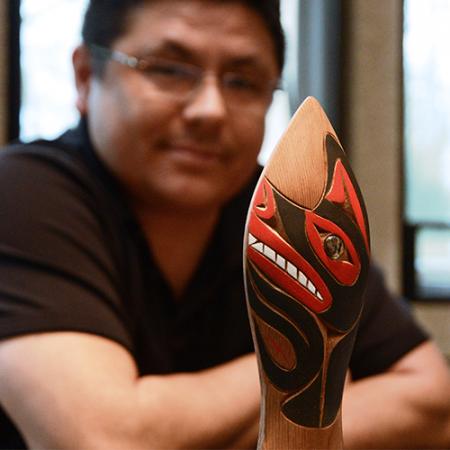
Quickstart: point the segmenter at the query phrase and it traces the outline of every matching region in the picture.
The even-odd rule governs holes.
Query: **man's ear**
[[[80,45],[73,51],[72,59],[77,93],[76,106],[79,112],[82,116],[87,114],[88,110],[88,100],[92,78],[92,69],[91,56],[86,46]]]

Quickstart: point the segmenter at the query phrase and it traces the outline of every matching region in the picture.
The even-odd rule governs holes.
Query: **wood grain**
[[[302,427],[288,420],[285,416],[272,413],[278,409],[280,404],[285,396],[282,392],[276,390],[266,377],[263,375],[262,383],[265,389],[264,398],[264,405],[262,409],[265,412],[261,419],[261,429],[258,449],[265,450],[281,449],[285,450],[328,449],[339,450],[343,448],[342,426],[341,413],[340,410],[334,423],[327,427],[323,428],[308,428]]]
[[[244,242],[245,255],[244,262],[245,286],[251,326],[259,365],[262,396],[259,449],[339,449],[343,448],[341,412],[342,393],[349,361],[360,317],[368,267],[370,246],[368,222],[362,195],[334,130],[319,103],[309,96],[297,111],[280,140],[266,166],[257,185],[249,211]]]
[[[296,204],[312,209],[319,203],[324,192],[326,177],[326,157],[323,144],[326,134],[330,134],[339,142],[338,138],[331,124],[317,100],[309,96],[302,104],[292,118],[286,130],[280,139],[273,153],[266,166],[265,175],[273,186]]]

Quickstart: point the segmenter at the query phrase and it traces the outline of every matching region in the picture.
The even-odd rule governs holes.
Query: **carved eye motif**
[[[345,245],[343,241],[340,237],[333,234],[329,234],[325,239],[323,244],[325,252],[329,258],[333,260],[337,260],[341,259],[345,251]]]
[[[327,200],[341,207],[343,211],[351,220],[357,224],[364,239],[367,252],[369,252],[369,241],[362,207],[358,195],[344,166],[341,160],[337,160],[334,171],[332,184],[330,189],[325,198]]]
[[[355,283],[359,275],[361,267],[360,258],[353,243],[348,235],[337,225],[333,222],[316,214],[312,211],[305,211],[305,219],[306,233],[311,247],[324,266],[329,272],[339,283],[349,286]]]

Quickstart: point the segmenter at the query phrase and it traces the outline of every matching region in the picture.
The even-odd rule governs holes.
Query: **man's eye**
[[[179,79],[183,80],[192,78],[192,73],[185,68],[181,66],[176,64],[164,63],[153,63],[148,65],[145,71],[149,77],[163,77],[168,78]]]
[[[227,88],[238,90],[249,91],[256,92],[260,90],[260,83],[253,79],[248,77],[237,74],[228,74],[224,79],[224,83]]]

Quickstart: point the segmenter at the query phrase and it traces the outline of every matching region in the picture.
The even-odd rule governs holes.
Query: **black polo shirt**
[[[119,184],[98,159],[90,143],[85,124],[82,120],[77,129],[69,131],[56,141],[38,141],[31,144],[11,146],[0,154],[0,339],[30,333],[53,331],[77,331],[97,334],[114,340],[126,347],[135,358],[141,375],[201,370],[253,351],[244,294],[242,270],[242,241],[247,211],[258,173],[246,189],[225,207],[212,240],[182,299],[175,301],[169,286],[155,263],[148,245]],[[366,306],[351,365],[356,378],[383,371],[404,354],[427,338],[415,324],[407,310],[389,295],[379,272],[372,268]],[[0,411],[0,448],[19,448],[25,444],[7,418]]]

